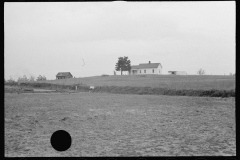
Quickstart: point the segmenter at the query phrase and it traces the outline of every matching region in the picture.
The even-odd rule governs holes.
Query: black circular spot
[[[62,130],[57,130],[59,131],[54,132],[51,137],[51,140],[50,141],[53,148],[58,151],[65,151],[70,148],[72,141],[70,134],[66,131]]]

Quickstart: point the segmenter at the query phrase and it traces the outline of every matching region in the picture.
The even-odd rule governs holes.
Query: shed
[[[186,75],[188,74],[184,71],[168,71],[169,74],[176,75]]]
[[[69,72],[60,72],[56,75],[56,79],[62,79],[73,78],[72,74]]]

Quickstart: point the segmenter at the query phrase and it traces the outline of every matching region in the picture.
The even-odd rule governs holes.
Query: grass
[[[13,157],[11,156],[19,157],[62,157],[71,156],[75,157],[88,156],[187,156],[236,156],[235,105],[235,98],[229,98],[225,99],[206,97],[192,97],[170,96],[108,94],[90,93],[83,93],[67,94],[63,93],[41,94],[16,94],[5,94],[4,112],[5,124],[5,139],[5,157]],[[64,152],[57,152],[51,147],[50,140],[51,135],[58,130],[65,130],[69,132],[72,138],[72,144],[70,149]]]
[[[140,87],[120,86],[97,86],[91,92],[113,93],[116,94],[130,94],[151,95],[166,95],[177,96],[175,95],[182,96],[192,96],[219,97],[235,97],[235,90],[213,90],[215,89],[209,90],[188,90],[182,89],[184,90],[178,90],[163,88]],[[54,89],[58,91],[64,91],[68,92],[71,90],[75,91],[75,92],[86,92],[90,91],[88,86],[78,86],[78,90],[76,91],[75,90],[75,85],[61,85],[45,83],[21,83],[20,87],[25,87],[29,90],[31,88],[35,88]],[[8,89],[5,86],[5,91],[8,92],[14,92],[14,90]]]
[[[188,75],[184,76],[168,75],[142,75],[140,76],[102,76],[83,78],[77,78],[57,80],[40,81],[36,82],[21,83],[21,86],[26,86],[43,88],[50,89],[64,89],[75,90],[75,86],[78,85],[78,91],[84,92],[89,91],[89,86],[95,86],[94,92],[104,92],[120,94],[138,94],[142,95],[146,94],[155,95],[168,95],[191,96],[197,96],[220,97],[235,97],[235,76],[194,76]]]
[[[65,85],[73,85],[82,83],[88,86],[122,86],[141,87],[164,88],[180,90],[184,89],[203,90],[209,90],[213,89],[220,90],[230,90],[235,89],[235,76],[217,76],[205,75],[201,76],[197,75],[143,75],[121,76],[118,75],[114,76],[100,76],[81,78],[64,79],[58,80],[48,80],[42,83],[58,84]],[[41,83],[43,82],[36,82]]]

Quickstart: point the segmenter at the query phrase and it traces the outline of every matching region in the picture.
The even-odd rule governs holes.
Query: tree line
[[[40,81],[44,81],[48,79],[43,75],[44,76],[39,75],[36,79],[34,76],[30,76],[28,79],[26,75],[23,76],[18,78],[17,81],[18,82],[25,82]],[[4,78],[4,82],[15,82],[15,79],[14,81],[10,75],[10,79],[6,81]]]

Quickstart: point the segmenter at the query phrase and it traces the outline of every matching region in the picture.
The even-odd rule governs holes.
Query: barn
[[[133,75],[149,74],[162,74],[162,67],[161,63],[151,63],[151,61],[148,62],[150,63],[144,63],[137,65],[132,65],[131,68],[130,74]]]
[[[60,72],[56,75],[56,79],[62,79],[73,78],[72,74],[69,72]]]

